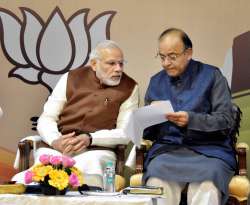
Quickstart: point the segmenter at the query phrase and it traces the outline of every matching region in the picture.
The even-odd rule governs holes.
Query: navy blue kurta
[[[235,151],[233,147],[232,139],[229,135],[231,129],[234,124],[230,89],[225,78],[218,68],[191,59],[184,73],[180,76],[175,78],[168,76],[164,69],[151,78],[145,97],[145,103],[149,104],[153,101],[170,100],[175,111],[186,111],[190,115],[187,127],[180,127],[173,123],[168,121],[148,128],[144,131],[144,138],[152,140],[154,142],[146,157],[144,164],[144,170],[143,181],[146,182],[149,177],[157,177],[167,181],[188,182],[199,182],[208,180],[213,182],[222,193],[222,204],[225,204],[228,197],[228,184],[233,176],[236,165]]]
[[[179,127],[173,123],[167,121],[163,123],[147,128],[144,133],[144,138],[153,140],[154,144],[148,154],[145,164],[145,168],[152,157],[159,154],[180,147],[186,147],[204,155],[221,159],[234,169],[236,168],[235,152],[232,146],[232,141],[228,134],[233,125],[233,120],[231,94],[226,79],[221,73],[219,69],[213,66],[201,63],[197,61],[191,60],[186,70],[180,77],[174,78],[168,76],[164,69],[152,77],[146,93],[145,100],[146,104],[150,104],[152,101],[163,100],[170,100],[175,111],[187,111],[189,115],[189,121],[187,127],[183,128]]]

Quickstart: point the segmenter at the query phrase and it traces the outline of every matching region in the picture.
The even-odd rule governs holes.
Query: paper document
[[[133,111],[130,115],[128,123],[126,127],[125,128],[125,133],[130,137],[132,141],[136,146],[140,147],[141,142],[144,129],[153,125],[161,123],[167,121],[166,116],[167,113],[174,112],[174,111],[170,102],[171,101],[158,101],[150,105],[139,108]]]

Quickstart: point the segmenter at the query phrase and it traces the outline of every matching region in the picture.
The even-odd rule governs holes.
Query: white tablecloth
[[[111,196],[89,196],[74,194],[67,193],[67,196],[49,196],[37,195],[27,194],[23,195],[5,194],[0,194],[0,205],[48,205],[46,204],[53,205],[166,205],[165,198],[156,198],[148,196],[127,195]]]

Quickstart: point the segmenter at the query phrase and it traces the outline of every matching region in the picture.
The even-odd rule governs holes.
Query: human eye
[[[119,61],[121,62],[118,62],[120,67],[123,67],[124,66],[124,62],[123,61]]]
[[[178,54],[173,53],[168,55],[169,59],[174,60],[176,60],[178,56],[176,55]]]
[[[115,66],[116,64],[116,62],[115,61],[111,61],[106,63],[111,66]]]
[[[166,56],[161,54],[159,54],[160,59],[163,61],[165,60]]]

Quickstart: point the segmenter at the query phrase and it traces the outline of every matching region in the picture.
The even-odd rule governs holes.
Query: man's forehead
[[[103,59],[115,59],[119,58],[119,59],[123,57],[123,55],[122,51],[118,48],[104,48],[106,49],[101,49],[100,52],[100,57]]]
[[[176,52],[180,52],[184,49],[184,45],[182,40],[180,36],[175,34],[174,36],[174,34],[172,35],[170,34],[168,35],[162,39],[159,43],[159,51],[162,52],[160,51]]]

